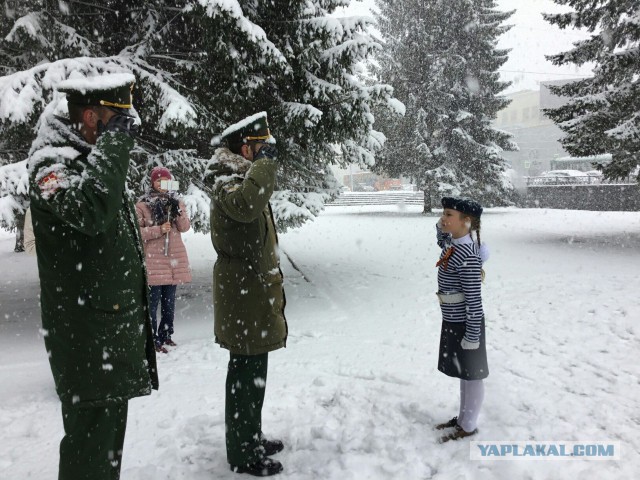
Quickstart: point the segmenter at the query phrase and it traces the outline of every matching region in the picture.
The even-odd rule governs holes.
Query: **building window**
[[[530,109],[531,108],[527,107],[522,110],[522,115],[523,121],[526,121],[530,119]]]
[[[510,115],[510,119],[511,123],[515,123],[517,120],[517,110],[512,110]]]

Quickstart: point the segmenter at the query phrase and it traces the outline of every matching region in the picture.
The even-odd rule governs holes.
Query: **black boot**
[[[284,449],[283,441],[275,439],[273,440],[261,439],[261,446],[264,450],[264,455],[267,456],[275,455]]]
[[[439,443],[444,443],[452,440],[454,441],[471,436],[477,434],[479,430],[477,428],[470,432],[466,432],[461,426],[456,425],[455,430],[451,433],[443,436],[439,439]]]
[[[436,430],[443,430],[447,428],[452,428],[457,426],[457,422],[458,416],[454,417],[450,420],[444,423],[438,424],[435,427]]]
[[[283,465],[279,462],[265,457],[250,465],[238,466],[230,465],[231,470],[237,473],[246,473],[255,476],[263,477],[275,475],[283,471]]]

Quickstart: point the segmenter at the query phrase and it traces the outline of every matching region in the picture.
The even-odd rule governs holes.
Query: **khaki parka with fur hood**
[[[208,168],[206,181],[213,186],[211,209],[211,235],[213,244],[218,256],[213,273],[214,326],[216,342],[234,354],[255,355],[266,353],[286,346],[288,329],[284,313],[285,301],[282,272],[279,265],[278,240],[269,199],[273,194],[276,172],[276,161],[268,158],[260,158],[253,163],[225,148],[221,148],[216,151]]]

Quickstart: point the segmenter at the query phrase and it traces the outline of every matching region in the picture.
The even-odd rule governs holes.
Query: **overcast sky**
[[[568,11],[566,7],[559,6],[551,0],[497,0],[499,8],[504,11],[516,10],[513,16],[506,22],[514,27],[499,40],[499,47],[511,49],[509,61],[501,68],[501,77],[514,83],[505,93],[528,89],[539,89],[539,81],[568,79],[589,76],[591,71],[589,67],[578,68],[573,66],[556,67],[546,60],[544,56],[567,50],[572,47],[572,42],[588,38],[588,34],[573,30],[561,30],[544,21],[541,14]],[[350,7],[346,8],[343,14],[348,16],[357,15],[371,15],[370,8],[375,8],[375,0],[354,0]]]

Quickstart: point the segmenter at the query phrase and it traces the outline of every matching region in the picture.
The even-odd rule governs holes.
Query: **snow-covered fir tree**
[[[15,251],[20,252],[24,250],[22,232],[25,212],[29,205],[26,159],[34,133],[20,124],[8,122],[0,112],[0,227],[12,230],[17,229]],[[0,42],[0,75],[5,76],[34,66],[44,59],[41,50],[34,45],[19,46],[8,42]],[[19,14],[19,2],[4,1],[0,13],[0,39],[4,39],[10,33],[13,22]],[[2,100],[2,93],[0,89],[0,111],[4,111],[8,107]]]
[[[337,18],[330,16],[338,7],[347,6],[351,0],[289,0],[279,1],[247,2],[246,15],[252,22],[261,26],[284,58],[284,63],[271,74],[265,74],[260,67],[254,77],[258,85],[250,95],[249,105],[255,105],[270,113],[272,129],[277,138],[284,172],[273,201],[279,226],[296,225],[318,213],[329,196],[337,195],[339,187],[328,167],[332,163],[354,163],[370,165],[374,162],[374,155],[384,142],[384,136],[373,129],[373,110],[375,106],[385,109],[396,106],[390,86],[376,83],[367,85],[362,77],[364,62],[381,48],[366,31],[372,19],[364,17]]]
[[[430,211],[431,206],[442,196],[450,195],[471,197],[490,205],[504,204],[510,201],[514,190],[503,174],[505,166],[501,151],[517,149],[509,134],[491,127],[491,122],[509,101],[499,95],[509,84],[499,80],[498,68],[508,60],[508,51],[496,48],[498,37],[510,28],[502,23],[514,12],[499,12],[493,0],[438,0],[426,2],[419,0],[377,0],[380,12],[377,17],[379,28],[386,42],[383,55],[378,56],[378,74],[381,80],[394,86],[394,95],[405,104],[406,114],[402,117],[386,117],[382,129],[387,138],[384,148],[377,157],[376,170],[395,176],[409,177],[425,194],[425,211]]]
[[[6,161],[5,165],[0,166],[0,227],[11,230],[16,230],[16,241],[14,249],[17,253],[24,251],[23,233],[25,212],[28,207],[29,199],[28,192],[29,192],[26,160],[13,163]],[[2,162],[2,157],[0,157],[0,162]]]
[[[566,133],[562,140],[563,147],[573,156],[588,156],[606,153],[612,154],[611,164],[597,165],[608,179],[627,177],[640,163],[640,54],[640,4],[634,0],[553,0],[558,4],[571,6],[572,12],[543,15],[547,21],[561,28],[584,28],[592,34],[589,39],[575,42],[572,50],[546,57],[557,65],[594,63],[594,77],[551,87],[553,93],[570,98],[566,104],[558,108],[545,110],[546,114]]]
[[[393,103],[391,87],[379,84],[368,85],[360,78],[361,65],[381,47],[365,32],[370,21],[365,18],[336,18],[329,16],[336,8],[347,5],[349,0],[145,0],[138,2],[123,0],[68,2],[61,0],[25,0],[7,16],[8,29],[0,48],[11,59],[6,65],[17,65],[0,80],[0,136],[11,127],[33,137],[37,120],[47,105],[64,100],[52,87],[62,79],[108,72],[130,71],[138,78],[133,101],[143,123],[129,183],[138,194],[148,187],[148,172],[157,163],[169,167],[180,182],[195,229],[208,230],[209,198],[201,175],[214,147],[217,132],[257,111],[268,111],[272,133],[277,138],[282,170],[273,209],[280,227],[296,226],[318,214],[325,200],[338,193],[338,185],[328,167],[332,162],[372,163],[375,151],[381,147],[385,137],[373,129],[373,107]]]

